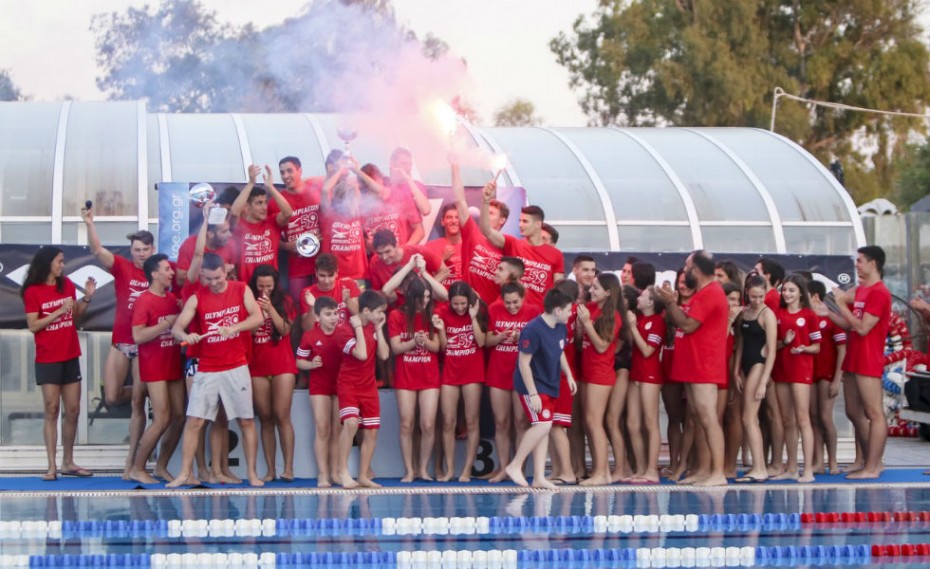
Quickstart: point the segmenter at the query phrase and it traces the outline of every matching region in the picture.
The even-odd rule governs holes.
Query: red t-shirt
[[[112,343],[134,344],[132,337],[131,326],[132,314],[134,303],[142,293],[148,289],[149,284],[143,269],[137,267],[130,261],[123,257],[114,256],[114,263],[109,272],[113,275],[116,299],[116,307],[112,335]]]
[[[496,301],[489,306],[488,311],[489,320],[487,332],[499,334],[508,330],[517,331],[512,341],[504,341],[490,349],[486,377],[487,385],[500,389],[513,390],[513,379],[518,357],[518,350],[519,334],[528,323],[542,312],[540,307],[527,301],[524,302],[517,314],[510,314],[501,301]]]
[[[764,303],[773,313],[777,314],[780,307],[781,297],[780,293],[777,289],[773,288],[766,292]]]
[[[188,236],[181,245],[178,252],[177,269],[186,273],[190,268],[196,246],[196,242],[197,234]],[[205,253],[214,253],[219,255],[226,264],[236,264],[237,257],[234,240],[230,239],[223,248],[216,250],[205,248]]]
[[[336,389],[338,376],[344,357],[354,357],[345,355],[343,351],[349,340],[354,340],[353,330],[347,325],[343,324],[337,325],[331,334],[326,334],[317,321],[312,328],[303,334],[297,350],[297,359],[310,361],[319,356],[323,367],[316,368],[310,371],[309,384],[310,395],[336,395]]]
[[[462,242],[453,244],[449,242],[447,238],[441,237],[428,242],[425,249],[449,269],[449,274],[442,282],[443,286],[448,289],[455,281],[462,280]],[[451,255],[443,261],[447,248],[451,249]]]
[[[202,334],[213,332],[218,328],[232,326],[248,318],[248,314],[244,301],[246,283],[235,281],[228,281],[225,291],[216,295],[207,287],[202,286],[194,293],[199,301],[195,317]],[[248,347],[250,340],[250,333],[238,333],[225,339],[217,334],[206,337],[199,342],[199,370],[205,372],[217,372],[224,371],[248,364]]]
[[[581,360],[581,377],[583,381],[599,385],[613,385],[616,381],[616,374],[613,367],[616,350],[622,325],[621,315],[617,312],[614,316],[613,336],[608,348],[602,354],[596,351],[586,331],[582,331]],[[591,302],[585,305],[590,312],[591,321],[596,322],[603,310],[595,303]]]
[[[880,281],[869,287],[860,286],[856,288],[854,303],[849,307],[855,317],[861,320],[866,313],[878,317],[878,322],[864,337],[851,330],[847,336],[847,350],[843,366],[844,371],[877,378],[881,378],[884,370],[884,351],[890,323],[891,307],[891,295],[884,282]]]
[[[422,347],[418,346],[407,352],[402,354],[395,355],[395,371],[394,388],[399,389],[419,390],[428,389],[438,389],[440,385],[438,355]],[[406,316],[401,310],[395,310],[388,315],[388,334],[390,338],[399,337],[404,342],[410,341],[416,332],[429,332],[431,327],[422,314],[417,314],[414,319],[412,332],[408,330]]]
[[[184,373],[181,364],[181,346],[173,337],[169,328],[151,341],[138,345],[140,379],[145,382],[168,381],[180,379]],[[139,297],[135,304],[131,323],[133,327],[138,326],[151,327],[179,313],[178,298],[169,291],[162,297],[146,289]]]
[[[350,315],[346,304],[343,300],[343,291],[348,289],[350,298],[358,298],[361,291],[357,284],[354,280],[346,278],[340,278],[335,281],[333,289],[328,291],[321,290],[317,284],[304,288],[300,295],[300,305],[301,315],[313,310],[312,306],[307,305],[305,297],[308,291],[316,298],[323,296],[333,298],[338,304],[339,320],[339,324],[347,323]]]
[[[343,359],[338,374],[337,391],[345,390],[351,393],[363,392],[368,390],[377,391],[377,386],[375,376],[375,364],[377,356],[377,335],[374,323],[370,322],[363,327],[363,336],[366,342],[366,357],[364,361],[358,359],[351,354],[357,342],[354,335],[349,336],[342,347]]]
[[[283,233],[283,240],[289,243],[297,240],[300,235],[309,232],[321,238],[320,219],[320,185],[310,180],[305,180],[302,190],[296,193],[286,189],[280,193],[291,207],[293,212]],[[288,274],[290,278],[297,277],[303,277],[313,275],[315,270],[315,257],[304,257],[295,252],[288,254]],[[276,201],[270,199],[268,203],[268,218],[275,218],[280,211]]]
[[[346,278],[355,279],[362,279],[367,278],[368,268],[368,262],[361,219],[356,216],[346,216],[338,213],[331,207],[328,211],[324,211],[322,220],[323,236],[322,250],[332,254],[337,258],[339,274]]]
[[[66,361],[79,357],[81,351],[72,312],[68,312],[60,316],[43,329],[34,334],[36,349],[35,362],[40,363],[53,363]],[[25,291],[23,297],[26,313],[37,313],[39,320],[56,311],[68,298],[75,299],[77,287],[66,277],[63,283],[63,291],[59,292],[56,285],[38,284],[29,286]]]
[[[633,345],[630,373],[630,380],[644,383],[661,384],[663,379],[662,366],[660,359],[661,348],[665,341],[666,329],[665,319],[662,314],[655,314],[648,316],[640,316],[637,321],[637,330],[648,345],[654,347],[653,354],[646,358],[637,346]]]
[[[814,355],[805,353],[795,354],[791,352],[791,348],[821,343],[821,332],[816,314],[809,308],[802,308],[798,311],[793,313],[782,307],[776,314],[778,329],[777,333],[779,341],[784,341],[785,336],[790,329],[794,332],[794,339],[777,353],[777,358],[780,362],[773,377],[774,381],[793,383],[811,383],[813,379],[814,365]]]
[[[370,262],[370,274],[372,289],[380,291],[388,280],[393,276],[395,272],[405,265],[413,255],[419,253],[424,257],[426,264],[426,269],[431,275],[439,270],[440,263],[438,258],[425,248],[420,246],[412,245],[406,245],[402,247],[402,258],[398,263],[387,265],[376,255],[372,256]]]
[[[462,238],[462,268],[464,280],[469,284],[486,304],[491,304],[500,297],[500,287],[494,282],[495,272],[504,253],[495,247],[484,237],[475,221],[470,216],[461,226]]]
[[[265,263],[278,269],[278,249],[281,237],[281,228],[277,223],[275,217],[269,214],[263,222],[251,223],[240,217],[235,229],[235,236],[240,249],[238,272],[238,279],[248,284],[256,267]]]
[[[564,273],[564,261],[563,254],[556,248],[547,244],[535,246],[524,240],[505,234],[504,255],[515,256],[524,260],[525,270],[521,282],[526,289],[526,301],[542,305],[545,292],[553,286],[555,273]]]
[[[485,374],[484,365],[484,350],[476,343],[472,319],[469,313],[459,315],[447,305],[437,308],[437,313],[443,319],[447,340],[444,356],[441,383],[445,385],[463,385],[471,383],[483,383]]]
[[[202,286],[199,279],[194,281],[187,281],[180,290],[181,308],[185,305],[189,298],[194,295]],[[197,358],[199,353],[200,343],[188,345],[185,349],[185,357],[189,359]],[[190,333],[200,333],[199,323],[198,318],[194,317],[186,329]]]
[[[389,186],[389,196],[383,201],[375,197],[364,202],[364,232],[371,238],[377,230],[388,229],[394,233],[399,246],[406,245],[416,225],[422,223],[422,218],[406,183],[398,186],[393,185]]]
[[[725,294],[719,282],[712,281],[694,294],[687,306],[687,316],[701,323],[695,331],[689,334],[676,335],[675,354],[672,365],[671,378],[680,382],[725,384],[728,380],[726,345],[728,326],[729,305]]]
[[[846,345],[847,339],[847,335],[846,331],[836,325],[830,318],[818,316],[818,326],[821,333],[820,352],[814,356],[814,379],[832,380],[836,372],[837,356],[837,345]]]
[[[572,309],[566,326],[567,338],[563,352],[564,353],[568,364],[572,372],[573,377],[576,381],[580,379],[580,363],[579,358],[580,354],[575,341],[577,325],[577,304],[572,304]],[[564,372],[561,376],[565,377]]]
[[[249,360],[250,373],[254,377],[263,377],[297,373],[294,354],[289,336],[281,337],[276,340],[273,337],[274,325],[270,316],[265,318],[263,324],[251,333],[252,343],[252,348]],[[296,310],[290,296],[284,296],[284,318],[293,322],[296,316]]]

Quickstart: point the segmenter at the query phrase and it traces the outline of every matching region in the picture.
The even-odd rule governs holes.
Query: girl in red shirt
[[[94,294],[96,285],[93,278],[87,278],[83,299],[75,301],[76,287],[64,274],[64,253],[58,247],[42,246],[30,262],[21,290],[28,328],[34,335],[36,347],[35,372],[36,382],[42,392],[45,413],[43,431],[49,469],[41,479],[48,481],[56,480],[58,473],[56,455],[58,424],[60,405],[64,406],[64,419],[61,427],[63,451],[62,474],[68,476],[91,476],[90,472],[74,463],[73,453],[82,389],[79,359],[81,352],[74,320],[85,313]]]
[[[263,264],[256,267],[251,277],[249,285],[264,316],[264,323],[251,334],[252,342],[249,366],[252,378],[253,400],[261,425],[261,438],[267,473],[263,480],[270,481],[276,479],[276,431],[280,439],[285,469],[280,479],[289,482],[294,480],[294,460],[295,436],[290,414],[297,368],[289,337],[296,311],[290,296],[280,289],[278,271],[271,266]]]
[[[479,441],[479,412],[485,373],[484,366],[484,349],[486,334],[483,322],[487,319],[481,313],[479,300],[470,286],[463,281],[455,281],[449,288],[449,302],[437,311],[443,323],[446,340],[441,381],[440,400],[443,420],[442,433],[445,464],[445,472],[440,481],[450,481],[454,474],[455,435],[459,397],[463,399],[467,440],[465,461],[458,481],[469,483]]]
[[[658,458],[661,442],[659,419],[659,401],[663,380],[659,351],[665,340],[666,326],[662,311],[664,307],[655,297],[654,287],[650,286],[642,291],[637,300],[638,316],[631,311],[628,316],[633,345],[633,350],[630,374],[631,380],[627,402],[627,423],[631,445],[637,468],[630,481],[635,484],[655,484],[659,483]],[[641,432],[644,425],[646,430],[645,439]]]
[[[693,428],[688,428],[690,418],[684,396],[684,385],[668,377],[674,356],[675,340],[681,332],[675,327],[667,326],[667,343],[662,352],[662,362],[663,376],[667,378],[662,387],[662,398],[668,417],[667,436],[669,443],[670,464],[668,474],[670,480],[678,481],[687,469],[687,464],[693,441]],[[696,292],[688,286],[683,267],[676,274],[675,286],[678,293],[678,304],[685,307]],[[669,283],[662,286],[671,286]]]
[[[416,478],[432,481],[427,471],[435,440],[435,423],[438,409],[440,381],[439,374],[438,353],[445,344],[445,327],[441,319],[433,313],[433,305],[430,290],[421,278],[416,277],[409,280],[405,291],[404,302],[400,309],[392,311],[388,319],[388,333],[390,346],[395,356],[395,379],[394,384],[400,421],[400,444],[406,473],[400,482],[411,482]],[[419,461],[415,470],[413,459],[414,450],[413,431],[417,411],[419,411],[420,440],[419,445]]]
[[[811,310],[806,278],[796,273],[789,276],[782,285],[781,309],[778,315],[778,357],[781,361],[774,379],[784,428],[788,459],[785,472],[773,478],[778,479],[794,479],[800,482],[810,482],[814,481],[813,464],[813,433],[809,414],[811,385],[813,381],[814,355],[819,353],[821,335],[816,314]],[[803,476],[799,476],[797,441],[800,432],[805,469]]]
[[[613,365],[622,323],[623,298],[619,279],[614,273],[601,273],[594,281],[589,291],[591,302],[578,306],[578,322],[582,330],[582,345],[581,380],[586,383],[582,402],[585,418],[585,424],[592,456],[592,475],[581,485],[604,485],[611,482],[607,453],[608,439],[604,421],[608,403],[617,380]],[[614,471],[619,471],[625,457],[625,449],[613,447],[617,465]]]

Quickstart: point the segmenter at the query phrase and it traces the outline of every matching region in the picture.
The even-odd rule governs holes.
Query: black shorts
[[[65,385],[80,382],[82,379],[79,358],[74,358],[63,362],[45,363],[35,362],[35,376],[37,385]]]
[[[615,352],[614,365],[614,370],[617,371],[621,369],[629,370],[631,365],[632,355],[632,342],[625,341],[619,351]]]

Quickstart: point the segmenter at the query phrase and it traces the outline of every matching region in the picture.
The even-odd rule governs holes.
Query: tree
[[[922,112],[930,98],[927,49],[921,41],[922,31],[916,21],[918,0],[815,0],[723,0],[714,3],[695,0],[633,0],[629,2],[603,0],[590,19],[577,18],[571,35],[561,34],[549,43],[559,63],[568,69],[572,88],[582,91],[580,105],[593,124],[746,126],[767,127],[774,87],[809,98],[870,108]],[[882,187],[889,188],[894,177],[892,158],[902,154],[909,130],[924,128],[917,120],[841,111],[822,107],[810,107],[781,100],[776,130],[803,145],[826,164],[833,155],[845,164],[852,193],[858,201],[871,200]],[[861,149],[869,147],[877,149],[869,156]]]
[[[906,155],[900,163],[899,176],[895,185],[896,194],[894,199],[902,209],[913,204],[930,193],[930,144],[908,144]]]
[[[523,126],[535,126],[541,124],[542,119],[535,114],[535,105],[527,99],[517,98],[498,109],[494,116],[494,122],[495,126],[512,126],[516,127]]]
[[[9,70],[5,69],[0,69],[0,101],[25,101],[27,98],[13,80]]]

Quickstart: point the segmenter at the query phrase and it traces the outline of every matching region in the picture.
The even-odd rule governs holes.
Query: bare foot
[[[382,488],[382,485],[373,481],[373,480],[367,477],[359,477],[358,481],[358,485],[362,487],[369,488]]]
[[[487,481],[492,484],[501,482],[507,479],[508,475],[505,469],[501,470],[494,476]]]
[[[823,464],[822,463],[820,464],[814,464],[810,467],[810,471],[815,474],[824,474],[825,472],[825,468]]]
[[[593,476],[587,479],[582,481],[579,485],[584,486],[603,486],[608,485],[611,481],[606,477],[608,476],[600,475],[598,476]]]
[[[631,471],[627,470],[626,471],[616,472],[616,471],[611,474],[611,483],[615,483],[623,481],[628,481],[634,477],[634,475]]]
[[[785,471],[780,474],[774,476],[770,476],[770,480],[795,480],[795,481],[799,480],[799,474],[797,470],[791,471]]]
[[[185,477],[178,477],[165,486],[168,488],[177,488],[183,486],[195,486],[200,485],[200,481],[192,476]]]
[[[738,471],[734,468],[734,469],[727,470],[724,474],[726,478],[736,478],[738,475]]]
[[[690,474],[685,478],[677,481],[678,484],[685,485],[695,485],[708,479],[711,476],[707,473],[701,472],[697,472]]]
[[[144,470],[132,469],[129,474],[130,479],[143,484],[157,484],[158,480],[154,478],[150,475]]]
[[[401,479],[400,480],[401,483],[411,483],[413,482],[415,478],[413,474],[408,473]]]
[[[433,482],[434,480],[426,471],[420,473],[417,477],[419,479],[426,482]]]
[[[265,476],[260,479],[265,482],[269,482],[274,481],[276,477],[277,477],[275,473],[269,471]]]
[[[332,482],[328,479],[322,478],[318,478],[317,485],[318,488],[328,488],[332,487]]]
[[[450,471],[442,476],[437,478],[438,483],[439,482],[449,482],[453,477],[453,475]]]
[[[668,474],[668,479],[673,482],[678,482],[681,478],[684,475],[685,471],[681,469],[675,469]]]
[[[505,467],[503,473],[513,481],[517,485],[523,487],[528,487],[529,484],[523,475],[519,467],[515,465],[509,465]]]
[[[253,487],[263,487],[266,483],[260,478],[256,476],[250,476],[249,479],[249,485]]]
[[[353,479],[347,475],[344,475],[337,480],[336,483],[341,485],[344,489],[350,489],[357,488],[359,484]]]
[[[814,476],[814,472],[809,472],[805,471],[804,475],[800,476],[797,481],[800,483],[810,483],[814,482],[815,478]]]
[[[771,465],[767,467],[768,477],[774,477],[780,475],[785,472],[784,465]]]
[[[153,476],[156,478],[159,478],[167,482],[170,482],[174,480],[174,476],[165,467],[157,466],[156,467],[153,472]]]
[[[834,463],[829,465],[829,473],[832,474],[837,474],[841,471],[840,470],[837,464]]]
[[[534,488],[553,490],[557,490],[558,486],[543,477],[534,477],[534,480],[532,486]]]
[[[122,475],[123,480],[127,481],[131,479],[132,463],[132,457],[128,455],[125,462],[124,469]]]
[[[230,473],[224,472],[220,472],[218,473],[214,473],[214,477],[217,483],[224,484],[241,484],[242,480],[235,476]]]
[[[470,474],[468,474],[464,473],[459,476],[458,481],[462,483],[468,483],[472,480]]]
[[[846,475],[857,472],[864,468],[864,464],[856,463],[847,466],[840,471]]]
[[[701,480],[694,483],[693,486],[698,487],[703,487],[726,486],[728,483],[727,479],[721,474],[719,475],[715,475],[704,478]]]
[[[864,468],[846,475],[846,479],[874,479],[879,477],[882,473],[882,469],[868,470]]]

